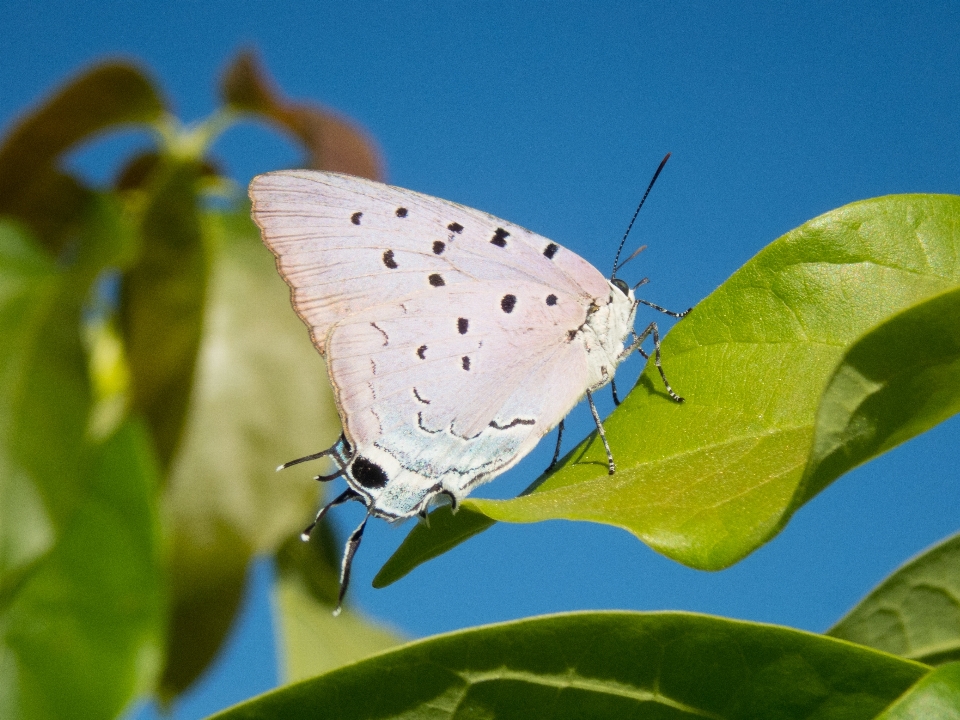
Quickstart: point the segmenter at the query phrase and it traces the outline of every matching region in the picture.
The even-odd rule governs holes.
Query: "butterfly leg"
[[[679,319],[684,317],[691,312],[693,308],[689,308],[685,311],[679,313],[671,311],[645,300],[637,298],[636,302],[645,305],[669,316]]]
[[[285,469],[298,464],[331,455],[338,455],[346,441],[345,436],[342,434],[335,444],[328,449],[292,460],[282,464],[275,469],[278,471]]]
[[[338,616],[341,612],[343,600],[349,584],[352,562],[361,541],[365,527],[370,516],[369,512],[358,527],[352,532],[347,541],[341,566],[340,585],[337,605],[333,613],[334,616]]]
[[[600,417],[593,400],[591,391],[587,391],[586,395],[590,409],[596,423],[599,435],[603,443],[607,455],[609,475],[615,474],[615,465],[610,447],[606,438],[605,431]]]
[[[673,400],[679,403],[685,402],[683,398],[676,394],[667,379],[661,364],[660,338],[658,328],[656,322],[651,322],[643,332],[638,336],[635,335],[635,340],[620,356],[621,360],[625,358],[630,353],[636,350],[645,358],[650,358],[642,349],[641,344],[652,333],[654,345],[654,359],[656,367],[661,377],[668,394]]]
[[[330,509],[351,500],[358,499],[362,499],[360,495],[350,487],[333,500],[319,510],[314,520],[301,534],[302,541],[308,541],[311,533],[316,526]]]
[[[619,399],[615,383],[615,378],[611,378],[611,383],[612,396],[615,406],[620,406],[620,399]]]
[[[562,419],[558,425],[558,432],[557,441],[554,454],[551,462],[545,472],[549,472],[556,466],[560,454],[562,437],[564,426],[564,422]]]

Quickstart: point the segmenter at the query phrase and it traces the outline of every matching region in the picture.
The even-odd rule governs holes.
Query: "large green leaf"
[[[230,627],[241,596],[248,562],[255,553],[272,554],[292,533],[301,529],[315,511],[320,491],[306,470],[274,474],[274,468],[281,462],[330,446],[339,435],[339,422],[322,363],[300,321],[290,309],[288,288],[276,274],[273,258],[260,241],[258,231],[246,212],[204,215],[203,228],[211,259],[211,274],[194,387],[182,442],[174,461],[164,502],[172,537],[171,579],[173,611],[163,692],[168,698],[188,686],[211,661]]]
[[[150,82],[140,70],[128,64],[115,62],[97,65],[74,78],[43,104],[18,122],[0,147],[0,214],[13,215],[29,225],[42,245],[58,254],[69,239],[90,197],[90,191],[59,170],[58,163],[63,154],[80,143],[110,128],[133,123],[149,123],[158,119],[163,111],[163,102]]]
[[[369,718],[608,718],[635,717],[667,719],[804,718],[856,720],[872,718],[928,671],[925,666],[825,637],[789,629],[691,614],[606,612],[555,615],[469,630],[422,640],[261,697],[215,716],[219,720],[256,720],[336,717],[342,720]]]
[[[960,720],[960,662],[955,662],[936,669],[925,676],[884,712],[877,716],[877,720]]]
[[[878,429],[864,436],[858,430],[842,431],[842,405],[853,397],[833,372],[850,351],[850,367],[862,366],[864,352],[879,343],[862,335],[875,328],[887,340],[905,325],[893,316],[960,286],[960,197],[906,194],[851,204],[812,220],[769,245],[698,306],[663,341],[663,357],[672,382],[687,401],[681,405],[669,401],[651,364],[642,374],[636,387],[604,424],[619,468],[615,476],[607,476],[604,449],[595,434],[571,452],[534,492],[510,501],[468,500],[463,505],[498,521],[525,522],[553,519],[590,520],[624,528],[663,554],[695,568],[719,570],[746,556],[780,530],[796,508],[842,472],[943,419],[957,405],[950,349],[937,341],[923,342],[915,359],[900,351],[898,358],[923,363],[926,355],[948,358],[926,378],[938,385],[925,391],[903,380],[893,381],[895,371],[884,365],[890,385],[846,420],[857,422],[868,416]],[[432,523],[447,528],[443,533],[416,526],[398,552],[416,561],[451,546],[457,523]],[[384,572],[387,579],[399,578],[413,566],[396,563]],[[928,311],[917,309],[918,316],[935,321]],[[910,344],[896,340],[901,351]]]
[[[833,636],[930,664],[938,664],[960,659],[960,533],[926,551],[897,570],[868,595],[827,633]]]

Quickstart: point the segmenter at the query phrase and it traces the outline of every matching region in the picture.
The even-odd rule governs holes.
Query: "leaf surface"
[[[960,659],[960,535],[955,535],[911,560],[892,574],[870,593],[828,632],[832,636],[933,665]]]
[[[871,719],[927,672],[926,666],[821,636],[788,629],[690,614],[605,612],[549,616],[461,631],[416,642],[263,696],[214,716],[219,720],[260,720],[335,717],[345,720],[401,718],[542,718],[546,719],[636,717],[670,720],[754,718],[852,720]]]

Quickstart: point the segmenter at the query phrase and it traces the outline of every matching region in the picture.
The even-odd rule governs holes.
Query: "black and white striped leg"
[[[598,433],[603,443],[607,455],[608,463],[608,470],[611,475],[615,473],[615,466],[611,450],[607,441],[604,428],[598,412],[594,403],[591,392],[587,391],[586,395],[590,409],[598,429]]]
[[[275,469],[278,471],[306,462],[328,456],[333,455],[339,466],[342,465],[342,454],[344,449],[349,447],[345,437],[342,433],[339,439],[329,448],[325,450],[289,461],[280,465]]]
[[[661,377],[668,394],[673,400],[681,404],[685,400],[674,391],[666,377],[661,364],[661,359],[660,340],[658,328],[656,322],[651,322],[643,332],[639,336],[635,336],[635,340],[621,355],[621,360],[635,350],[637,350],[646,358],[650,357],[641,349],[641,344],[648,336],[652,334],[654,345],[654,359],[655,365]]]
[[[643,304],[669,316],[680,319],[684,317],[691,312],[692,308],[689,308],[685,311],[679,313],[669,310],[645,300],[641,299],[637,299],[636,302]]]
[[[561,444],[564,427],[564,420],[561,420],[558,425],[558,432],[557,441],[554,454],[551,462],[545,472],[550,472],[556,465],[560,456]]]
[[[611,378],[611,383],[612,396],[615,406],[619,406],[620,402],[617,391],[615,383],[615,378]]]
[[[341,612],[343,600],[349,584],[352,562],[362,539],[363,533],[370,516],[369,512],[358,527],[352,532],[347,541],[345,548],[341,567],[340,582],[340,586],[337,605],[333,613],[334,616],[338,616]]]
[[[362,496],[350,487],[333,500],[321,508],[318,512],[313,522],[308,526],[304,530],[301,534],[301,539],[305,542],[309,540],[312,531],[330,509],[351,500],[362,500]]]

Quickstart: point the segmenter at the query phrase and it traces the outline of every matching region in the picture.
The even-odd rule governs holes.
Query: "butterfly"
[[[517,464],[553,427],[560,427],[552,467],[559,454],[564,418],[585,395],[607,452],[610,474],[616,467],[591,393],[612,382],[617,366],[634,351],[652,334],[656,363],[669,396],[680,403],[660,367],[659,330],[654,322],[638,335],[634,329],[635,312],[641,303],[678,318],[684,316],[635,297],[634,289],[616,275],[619,249],[610,280],[577,254],[542,236],[478,210],[416,192],[342,174],[294,169],[258,175],[249,185],[253,217],[291,292],[292,306],[309,329],[313,344],[325,358],[344,432],[332,448],[286,463],[278,469],[329,455],[337,465],[336,472],[316,478],[323,481],[344,476],[348,489],[323,507],[303,534],[304,539],[329,509],[351,500],[363,501],[368,513],[348,538],[341,567],[339,608],[348,585],[352,561],[370,516],[394,520],[426,514],[431,506],[448,501],[454,508],[470,491]],[[648,193],[668,158],[667,154],[647,189]]]

